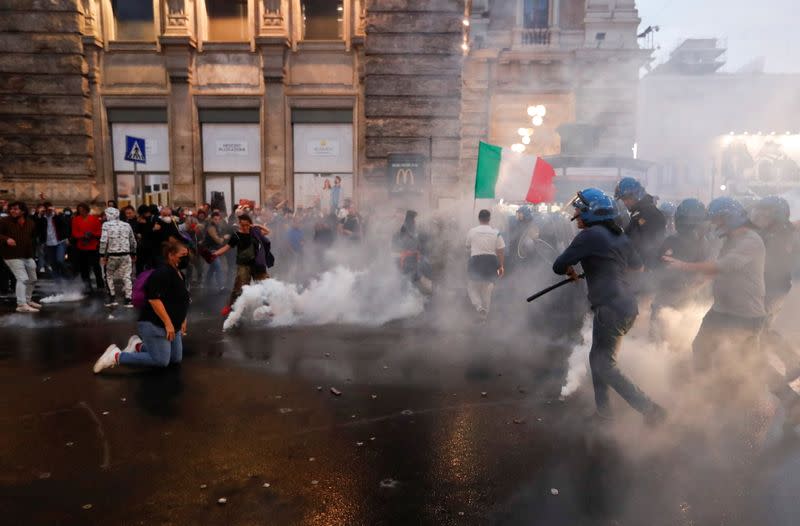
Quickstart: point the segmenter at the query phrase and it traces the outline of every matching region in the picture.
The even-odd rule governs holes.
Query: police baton
[[[527,302],[531,302],[545,295],[546,294],[576,280],[570,278],[565,280],[564,280],[542,290],[527,298]],[[585,273],[583,273],[577,276],[579,280],[585,278]]]

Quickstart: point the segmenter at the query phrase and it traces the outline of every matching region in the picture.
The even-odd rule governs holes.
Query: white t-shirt
[[[498,230],[495,229],[488,225],[480,225],[471,229],[467,235],[466,246],[470,251],[470,256],[489,255],[496,255],[496,251],[505,248],[505,244],[503,239]]]

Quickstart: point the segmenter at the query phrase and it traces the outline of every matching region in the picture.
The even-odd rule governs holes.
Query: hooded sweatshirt
[[[136,238],[130,225],[126,222],[119,220],[119,210],[115,208],[110,207],[105,210],[105,215],[107,219],[103,224],[99,245],[99,252],[102,257],[115,256],[135,255],[136,251]]]

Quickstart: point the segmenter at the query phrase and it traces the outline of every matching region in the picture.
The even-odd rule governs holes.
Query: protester
[[[105,307],[117,307],[115,281],[119,280],[123,282],[124,307],[132,308],[132,258],[135,258],[136,250],[136,240],[131,226],[126,222],[119,220],[119,211],[114,208],[106,208],[105,213],[106,221],[103,223],[99,245],[99,251],[101,258],[101,264],[104,268],[108,290],[108,300]]]
[[[69,231],[64,216],[56,212],[55,207],[49,202],[43,203],[44,211],[43,215],[38,218],[37,225],[37,237],[39,241],[44,243],[44,256],[46,265],[51,271],[54,278],[59,280],[66,277],[65,259],[69,241]]]
[[[139,274],[145,270],[154,268],[157,263],[157,257],[158,247],[153,230],[155,223],[155,219],[149,206],[143,204],[138,207],[137,212],[136,224],[133,227],[137,242],[136,272]]]
[[[132,206],[128,205],[121,210],[121,215],[122,215],[121,219],[130,225],[132,229],[135,227],[137,220],[137,213],[136,209]]]
[[[92,292],[90,273],[94,274],[97,290],[103,290],[105,286],[99,261],[98,245],[101,234],[101,222],[97,216],[90,214],[90,209],[84,202],[77,205],[77,214],[73,219],[71,233],[75,243],[78,268],[87,294]]]
[[[224,227],[220,211],[213,211],[206,228],[206,234],[204,238],[203,245],[205,249],[212,253],[216,251],[226,244],[230,238],[230,234],[223,234],[221,230]],[[210,263],[206,275],[206,285],[216,290],[222,291],[224,287],[223,279],[222,262],[221,258],[213,258]]]
[[[666,235],[666,220],[663,214],[656,206],[653,196],[649,195],[638,180],[627,177],[620,180],[615,191],[615,199],[621,200],[630,213],[630,221],[625,231],[633,246],[642,258],[646,269],[658,264],[659,252]]]
[[[270,253],[270,244],[269,239],[265,237],[271,233],[269,229],[260,225],[254,225],[249,215],[241,214],[238,219],[239,225],[238,231],[233,234],[225,245],[214,252],[214,257],[220,257],[232,248],[236,248],[236,259],[237,273],[232,292],[228,303],[223,310],[223,316],[227,316],[232,305],[241,294],[243,286],[248,284],[252,281],[261,281],[269,278],[268,269],[269,263],[267,259]]]
[[[478,218],[480,225],[471,229],[467,234],[466,245],[469,254],[467,291],[470,300],[480,317],[484,320],[488,319],[494,285],[498,277],[502,278],[505,272],[504,263],[505,257],[504,250],[506,245],[499,231],[490,226],[491,213],[484,209],[479,212]]]
[[[181,236],[178,218],[173,216],[173,211],[171,207],[165,206],[157,213],[152,214],[158,217],[153,226],[153,237],[156,247],[162,246],[166,241],[174,240],[184,242],[184,238]],[[161,255],[156,251],[157,254]]]
[[[599,189],[589,188],[578,193],[571,203],[575,210],[573,218],[581,230],[570,245],[554,262],[553,269],[556,274],[565,275],[577,281],[579,276],[575,266],[580,263],[588,284],[588,296],[594,316],[590,362],[597,412],[594,419],[600,422],[611,419],[611,410],[609,402],[609,387],[613,388],[628,404],[644,415],[647,424],[658,424],[666,418],[666,411],[651,399],[619,370],[616,359],[623,337],[630,331],[638,314],[638,306],[628,279],[629,272],[642,269],[642,261],[631,242],[615,222],[617,213],[613,200]]]
[[[32,300],[34,287],[37,280],[36,265],[34,260],[36,224],[27,217],[27,206],[23,203],[18,201],[8,204],[8,216],[0,219],[0,255],[16,279],[16,294],[17,306],[16,311],[20,313],[38,313],[42,306]]]
[[[351,203],[348,208],[346,216],[341,220],[339,230],[340,234],[345,238],[353,242],[358,242],[362,240],[363,232],[362,218],[358,213],[354,204]]]
[[[746,210],[739,202],[729,197],[720,197],[710,203],[708,209],[709,218],[720,236],[724,237],[724,243],[718,258],[712,261],[687,262],[668,255],[663,258],[671,267],[681,271],[698,273],[713,277],[713,305],[705,316],[693,344],[694,363],[696,372],[715,372],[729,375],[733,366],[740,371],[747,371],[755,375],[762,370],[759,349],[759,337],[764,320],[767,314],[765,307],[765,265],[766,249],[763,241],[750,224]]]
[[[110,345],[98,359],[93,368],[95,374],[118,365],[133,367],[165,367],[171,363],[180,363],[182,359],[182,337],[187,333],[187,316],[190,303],[190,296],[181,270],[188,262],[188,249],[180,242],[173,240],[165,243],[162,254],[165,263],[157,269],[149,276],[145,285],[146,303],[141,311],[137,325],[138,333],[130,338],[125,348],[121,349],[115,344]]]

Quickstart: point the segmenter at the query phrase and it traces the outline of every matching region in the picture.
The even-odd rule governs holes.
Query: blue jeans
[[[209,265],[206,274],[206,285],[211,286],[216,288],[220,288],[224,285],[222,271],[222,266],[220,258],[215,258]]]
[[[45,254],[45,263],[51,268],[54,278],[61,279],[65,277],[65,267],[64,269],[66,251],[67,247],[64,241],[52,246],[48,245],[44,246]]]
[[[165,367],[172,363],[180,363],[182,359],[182,342],[180,330],[178,329],[172,342],[166,339],[166,329],[146,321],[140,321],[137,325],[139,335],[143,342],[139,352],[127,353],[119,353],[119,365],[138,366]]]
[[[613,307],[606,305],[595,308],[594,315],[592,346],[590,352],[590,364],[597,408],[598,412],[604,416],[610,416],[609,395],[609,387],[613,388],[626,402],[639,412],[644,414],[652,410],[654,406],[652,400],[621,372],[617,365],[616,356],[619,350],[623,337],[632,327],[636,318],[636,314],[625,314],[621,311]]]

